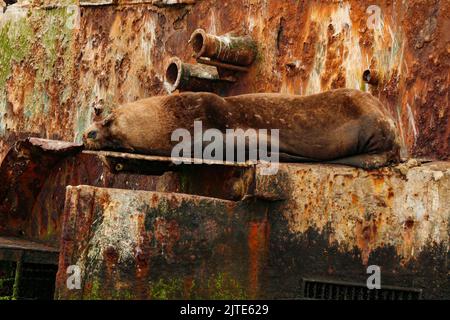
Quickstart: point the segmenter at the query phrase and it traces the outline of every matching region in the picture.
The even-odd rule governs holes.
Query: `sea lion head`
[[[110,130],[111,124],[114,119],[114,115],[111,115],[101,121],[95,121],[92,125],[88,127],[83,135],[83,141],[85,148],[89,150],[112,149],[114,148],[114,144],[112,142],[112,138]]]

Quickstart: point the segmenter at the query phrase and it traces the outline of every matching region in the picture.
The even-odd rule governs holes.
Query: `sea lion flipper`
[[[347,165],[360,168],[369,170],[372,169],[376,169],[385,166],[389,164],[389,157],[385,152],[380,154],[362,154],[344,158],[328,161],[325,163]]]
[[[302,163],[307,162],[316,162],[320,161],[315,159],[299,156],[293,155],[281,152],[279,153],[278,154],[279,160],[282,162],[298,162]]]

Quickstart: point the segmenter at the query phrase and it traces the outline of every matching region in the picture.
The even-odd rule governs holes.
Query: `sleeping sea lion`
[[[355,89],[338,89],[313,95],[303,96],[272,93],[262,93],[223,97],[210,93],[196,93],[190,92],[149,98],[118,106],[104,121],[95,122],[85,133],[83,138],[86,149],[97,150],[102,149],[127,151],[153,155],[170,156],[173,148],[178,142],[171,141],[171,136],[175,129],[184,128],[192,132],[195,121],[202,121],[204,129],[215,128],[223,132],[228,128],[255,129],[279,129],[279,152],[281,161],[321,162],[343,164],[368,169],[376,168],[400,161],[398,137],[395,125],[381,102],[370,94]]]

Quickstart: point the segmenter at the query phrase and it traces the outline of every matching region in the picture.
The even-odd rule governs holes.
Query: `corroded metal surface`
[[[220,298],[247,298],[255,288],[253,284],[252,268],[258,268],[258,257],[248,253],[249,250],[258,250],[259,229],[246,212],[239,211],[235,202],[189,195],[93,188],[88,186],[68,187],[58,276],[56,294],[57,298],[96,299],[100,298],[113,299],[136,299],[199,298],[203,297]],[[82,282],[82,290],[68,290],[65,284],[67,276],[65,271],[69,265],[77,265],[81,268]],[[257,234],[251,248],[246,247],[248,232]]]
[[[250,160],[243,162],[219,161],[221,160],[202,159],[175,157],[154,156],[141,154],[135,154],[111,151],[96,151],[86,150],[82,153],[95,155],[101,157],[110,170],[116,173],[121,172],[142,173],[154,175],[160,175],[165,172],[170,171],[179,171],[184,169],[187,167],[191,169],[194,168],[190,164],[198,162],[198,164],[203,164],[207,166],[212,166],[236,168],[254,168],[257,163],[259,162]]]
[[[39,193],[48,176],[58,162],[65,157],[73,155],[81,151],[82,145],[73,143],[34,138],[30,138],[17,141],[0,164],[0,180],[2,183],[0,186],[0,234],[5,235],[25,235],[25,231],[23,234],[17,233],[17,221],[22,221],[29,226],[35,222],[30,219],[30,213],[36,197]]]
[[[371,253],[382,246],[393,246],[404,263],[418,256],[428,246],[441,245],[449,249],[450,189],[450,164],[446,162],[435,162],[412,168],[404,175],[393,168],[370,171],[365,171],[343,166],[300,164],[281,164],[281,169],[277,176],[257,176],[256,195],[279,194],[278,186],[283,188],[281,193],[286,201],[280,208],[289,223],[290,233],[305,233],[310,227],[320,232],[327,228],[331,228],[330,243],[336,242],[343,251],[357,248],[361,253],[361,262],[367,264]]]
[[[407,171],[396,168],[369,171],[334,165],[282,164],[278,176],[257,176],[255,195],[238,202],[182,194],[103,189],[84,186],[68,188],[57,286],[59,298],[133,298],[166,299],[203,297],[208,298],[301,298],[300,285],[302,279],[309,278],[365,284],[367,265],[381,266],[383,286],[396,286],[423,292],[425,298],[449,297],[450,291],[448,279],[450,173],[449,163],[438,162],[411,168]],[[83,271],[83,289],[68,291],[65,286],[67,265],[78,264]],[[285,194],[281,201],[277,194]]]
[[[200,28],[211,34],[250,35],[257,44],[258,53],[253,64],[239,75],[238,81],[218,91],[222,96],[253,92],[279,92],[309,94],[339,87],[350,87],[370,91],[387,105],[398,126],[405,154],[438,159],[449,159],[450,144],[449,99],[450,40],[448,36],[450,2],[434,0],[380,1],[381,19],[377,28],[370,28],[371,14],[366,11],[372,3],[367,1],[248,0],[236,1],[142,1],[138,0],[86,1],[80,8],[75,1],[35,0],[32,4],[10,7],[0,19],[0,163],[7,155],[7,151],[16,141],[30,136],[79,142],[86,127],[118,104],[169,92],[164,79],[168,60],[175,55],[187,63],[196,63],[188,41],[193,31]],[[223,273],[218,266],[206,277],[201,277],[206,265],[184,266],[191,260],[157,251],[157,265],[176,259],[173,275],[183,271],[179,279],[146,270],[138,256],[133,260],[129,277],[121,268],[117,279],[112,273],[112,264],[118,256],[115,249],[95,258],[103,273],[93,275],[81,295],[93,298],[106,295],[93,279],[110,279],[118,298],[131,297],[171,298],[196,296],[190,292],[209,297],[297,297],[299,279],[303,276],[358,281],[366,281],[366,264],[382,265],[385,283],[407,287],[424,288],[424,297],[448,297],[449,172],[448,163],[432,164],[410,169],[366,171],[337,166],[283,165],[278,175],[272,178],[259,176],[253,195],[252,169],[211,166],[192,166],[158,176],[110,172],[98,154],[81,154],[59,162],[49,172],[35,172],[43,167],[35,166],[25,173],[27,183],[19,196],[25,201],[2,202],[0,210],[0,232],[56,246],[61,235],[66,186],[86,184],[98,187],[184,193],[218,198],[206,200],[207,208],[199,208],[204,219],[196,226],[194,211],[187,210],[193,221],[186,221],[184,232],[171,234],[173,224],[164,222],[153,236],[157,250],[183,246],[182,240],[174,246],[167,234],[183,239],[189,230],[208,229],[200,224],[214,219],[205,213],[222,202],[246,213],[246,221],[241,215],[230,227],[239,234],[227,237],[204,250],[201,261],[214,261],[228,271]],[[139,192],[110,190],[99,194],[113,194],[127,210],[109,207],[113,202],[88,193],[79,202],[95,199],[106,205],[109,213],[131,222],[124,214],[142,200]],[[184,211],[177,200],[196,206],[200,203],[187,196],[173,195],[171,200],[180,220]],[[129,292],[113,286],[142,285],[141,274],[152,280],[152,286]],[[193,237],[186,240],[194,246],[188,250],[196,250],[199,238]],[[231,221],[217,220],[221,228]],[[206,279],[197,287],[196,277]],[[103,226],[100,221],[86,229]],[[234,256],[229,247],[241,250]],[[61,269],[58,284],[64,285]],[[76,217],[77,208],[67,206]],[[63,292],[60,297],[80,294]],[[86,241],[96,240],[84,233]],[[133,203],[127,202],[134,197],[140,197]],[[154,215],[167,212],[165,207]],[[109,161],[123,160],[110,156]],[[148,230],[138,223],[139,230]]]
[[[242,199],[253,187],[254,166],[250,164],[234,165],[228,164],[220,165],[212,161],[204,165],[174,166],[169,158],[157,157],[111,152],[82,152],[73,157],[64,158],[61,153],[55,158],[50,151],[44,152],[36,146],[37,150],[33,151],[31,158],[17,159],[18,152],[13,149],[3,162],[0,172],[5,183],[1,187],[0,200],[0,235],[16,236],[57,246],[59,241],[62,225],[61,217],[64,206],[66,186],[85,184],[100,187],[169,192],[179,192],[228,199]],[[116,170],[120,164],[121,170]],[[20,147],[17,151],[24,150]]]
[[[299,277],[336,281],[347,281],[365,284],[367,277],[366,267],[370,265],[380,266],[383,286],[393,285],[415,289],[423,289],[424,298],[448,298],[450,294],[448,275],[448,264],[450,224],[450,167],[448,162],[426,164],[406,170],[402,167],[370,171],[366,171],[340,166],[298,164],[282,165],[277,176],[257,176],[256,193],[267,197],[271,195],[276,200],[281,194],[285,200],[273,202],[270,212],[270,235],[269,266],[263,276],[274,281],[266,294],[271,297],[294,297]]]
[[[372,3],[367,1],[299,1],[257,0],[223,1],[203,0],[191,5],[161,7],[135,0],[131,6],[122,1],[115,5],[72,7],[59,7],[39,8],[40,1],[34,1],[34,7],[7,12],[0,24],[0,115],[0,159],[4,157],[7,149],[18,138],[33,134],[40,137],[73,141],[80,141],[82,132],[95,116],[93,106],[101,104],[106,112],[117,104],[167,92],[164,83],[165,68],[170,57],[177,56],[185,62],[194,62],[192,50],[187,43],[193,31],[201,27],[210,34],[249,34],[258,45],[258,55],[248,73],[242,75],[238,82],[221,93],[227,95],[254,92],[283,92],[307,94],[344,86],[370,91],[387,104],[399,127],[403,144],[413,155],[443,159],[449,158],[449,55],[448,25],[450,6],[448,1],[425,0],[403,1],[380,1],[381,17],[379,27],[372,29],[367,25],[372,15],[366,11]],[[361,75],[368,69],[376,70],[380,78],[377,86],[365,84]],[[59,3],[51,0],[43,2],[50,4]]]

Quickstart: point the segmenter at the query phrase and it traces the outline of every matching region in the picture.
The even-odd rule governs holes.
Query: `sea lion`
[[[270,93],[262,93],[225,97],[221,97],[211,93],[195,93],[191,92],[148,98],[119,106],[107,117],[102,121],[94,123],[84,134],[84,144],[87,149],[95,149],[124,150],[154,155],[169,156],[176,142],[171,141],[171,135],[174,129],[185,128],[192,132],[194,121],[201,120],[205,129],[216,128],[223,132],[228,128],[257,129],[279,129],[279,149],[281,161],[322,162],[343,164],[368,169],[376,168],[399,162],[399,144],[395,125],[380,101],[368,93],[352,89],[337,89],[317,94],[304,96]]]

